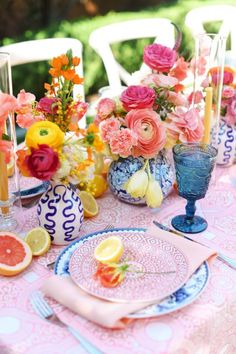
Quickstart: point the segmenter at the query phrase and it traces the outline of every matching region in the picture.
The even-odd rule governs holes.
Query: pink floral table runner
[[[173,354],[229,354],[236,353],[236,271],[227,266],[219,260],[215,260],[211,268],[211,274],[209,282],[205,290],[195,302],[184,308],[170,314],[150,319],[135,320],[123,330],[109,330],[98,326],[58,306],[58,311],[62,311],[61,315],[65,320],[70,319],[70,323],[105,353],[122,354]],[[21,274],[13,278],[0,277],[0,354],[56,354],[62,353],[67,354],[86,353],[80,345],[65,329],[49,324],[34,313],[29,301],[29,296],[32,291],[39,288],[43,281],[51,275],[52,271],[46,268],[46,263],[55,259],[64,247],[52,247],[46,256],[35,259],[29,268]],[[198,202],[197,207],[197,212],[205,217],[210,225],[206,232],[193,236],[200,241],[235,258],[236,260],[236,165],[226,169],[217,168],[215,176],[205,199]],[[174,192],[167,197],[160,209],[151,210],[142,206],[133,206],[122,203],[116,199],[108,192],[98,201],[100,205],[100,214],[95,218],[86,220],[82,226],[81,235],[103,229],[107,224],[111,224],[115,227],[149,227],[154,219],[169,226],[172,217],[184,211],[185,201]],[[26,230],[38,225],[34,208],[25,212],[25,226]]]

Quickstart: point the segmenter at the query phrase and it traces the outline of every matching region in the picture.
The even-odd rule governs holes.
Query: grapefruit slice
[[[11,276],[15,275],[21,272],[31,263],[32,257],[32,252],[30,248],[27,243],[14,234],[9,232],[0,232],[0,275]]]

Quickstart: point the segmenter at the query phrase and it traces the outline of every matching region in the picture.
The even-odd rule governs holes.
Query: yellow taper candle
[[[7,164],[5,161],[5,154],[2,152],[0,152],[0,200],[3,201],[7,201],[8,199],[9,194],[8,187],[8,181],[7,168]],[[2,214],[6,214],[5,215],[9,213],[9,208],[7,207],[2,207]]]
[[[209,144],[210,142],[210,137],[211,123],[212,105],[212,100],[213,94],[212,87],[207,87],[205,90],[206,94],[205,98],[205,102],[204,121],[204,130],[203,143]]]

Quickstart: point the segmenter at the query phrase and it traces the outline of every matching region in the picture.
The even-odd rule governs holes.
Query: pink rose
[[[133,146],[137,145],[137,137],[135,133],[131,130],[127,128],[123,128],[123,129],[117,131],[111,136],[110,143],[110,147],[113,154],[117,154],[123,157],[127,157],[131,155]]]
[[[202,120],[197,109],[193,108],[187,111],[186,112],[183,108],[177,107],[174,113],[169,113],[168,119],[170,119],[170,123],[168,125],[168,130],[170,131],[170,135],[173,136],[177,133],[179,134],[179,140],[182,142],[196,142],[201,141],[204,132],[204,128]]]
[[[224,87],[222,93],[222,98],[229,99],[227,98],[232,98],[234,95],[234,89],[230,87]]]
[[[229,85],[233,83],[234,79],[234,74],[233,70],[225,68],[224,71],[223,81],[223,85]],[[214,67],[216,68],[211,69],[210,74],[211,72],[211,78],[213,85],[217,86],[219,84],[220,72],[220,68],[218,67]]]
[[[38,110],[44,112],[42,113],[55,114],[57,113],[58,105],[57,106],[58,99],[53,97],[44,97],[40,99],[38,104],[37,107]]]
[[[105,142],[110,142],[111,136],[120,129],[120,124],[119,120],[113,117],[102,121],[99,126],[99,128],[102,140]]]
[[[139,109],[150,108],[153,106],[155,99],[155,90],[149,87],[136,85],[132,85],[122,92],[120,100],[122,103],[125,110],[129,111],[132,109]]]
[[[160,44],[155,43],[145,47],[144,50],[143,60],[146,65],[147,65],[152,69],[161,72],[168,72],[173,66],[176,60],[177,55],[176,51],[169,48]]]
[[[178,80],[175,78],[167,75],[161,74],[151,74],[142,80],[142,84],[147,85],[154,85],[158,87],[169,88],[169,87],[173,87],[178,84]]]
[[[23,113],[30,108],[31,108],[32,104],[35,100],[36,99],[35,95],[27,92],[24,91],[26,90],[22,90],[18,93],[17,98],[17,112]]]
[[[41,144],[37,149],[33,148],[31,148],[31,154],[26,156],[25,158],[25,162],[32,176],[41,180],[47,180],[51,179],[57,170],[60,166],[59,157],[58,158],[58,153],[53,150],[52,148],[45,144]]]
[[[127,127],[131,129],[137,136],[138,139],[137,144],[133,149],[133,153],[132,153],[135,157],[142,156],[146,158],[150,158],[155,156],[164,146],[166,141],[166,133],[165,128],[158,114],[154,111],[150,109],[141,109],[137,110],[131,110],[126,116],[125,120]]]
[[[0,92],[0,127],[4,124],[10,112],[14,112],[17,106],[17,101],[15,97],[8,94],[7,94]]]
[[[179,80],[179,81],[183,81],[187,76],[187,72],[189,65],[189,63],[185,62],[184,58],[182,57],[180,57],[176,62],[174,66],[171,70],[170,72],[170,76],[172,76]]]
[[[99,119],[101,120],[105,119],[111,115],[115,111],[116,105],[115,101],[112,99],[108,98],[104,98],[100,100],[97,107],[97,114]]]

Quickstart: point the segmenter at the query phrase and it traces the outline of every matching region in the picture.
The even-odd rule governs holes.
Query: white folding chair
[[[6,52],[10,54],[11,65],[12,67],[20,65],[29,63],[49,60],[56,56],[63,54],[67,52],[67,50],[72,49],[73,55],[81,58],[81,62],[77,69],[78,76],[83,76],[82,51],[82,43],[78,39],[72,38],[52,38],[48,39],[45,39],[26,41],[12,44],[0,47],[0,52]],[[84,89],[83,85],[75,85],[73,93],[73,96],[76,97],[79,95],[84,99]],[[85,117],[80,121],[80,125],[84,127],[85,125]]]
[[[185,20],[185,24],[188,28],[193,36],[200,34],[206,33],[205,27],[206,23],[221,22],[221,25],[218,33],[226,37],[230,36],[230,43],[231,47],[226,53],[226,64],[232,57],[236,58],[236,28],[235,24],[236,14],[236,6],[224,5],[214,5],[210,6],[205,6],[193,9],[187,13]]]
[[[126,21],[105,26],[97,29],[92,32],[89,39],[89,43],[101,58],[104,64],[109,84],[114,89],[119,89],[121,86],[121,79],[125,84],[129,84],[131,76],[117,61],[114,56],[112,50],[111,45],[115,43],[133,39],[148,38],[155,38],[155,42],[165,45],[169,47],[173,48],[175,43],[175,27],[170,20],[162,18],[152,18],[148,19],[142,19]],[[144,63],[140,70],[143,71],[147,71],[147,67]]]

